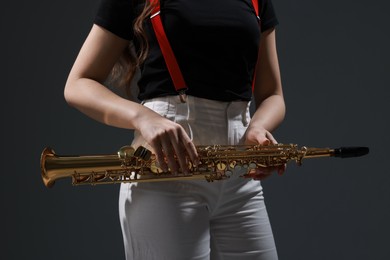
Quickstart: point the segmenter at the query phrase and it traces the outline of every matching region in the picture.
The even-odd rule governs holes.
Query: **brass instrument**
[[[130,146],[125,146],[120,149],[117,154],[107,155],[63,156],[58,156],[51,148],[45,148],[41,156],[41,166],[43,182],[48,187],[52,187],[57,179],[72,177],[72,185],[79,185],[88,184],[92,185],[128,182],[146,182],[165,181],[206,179],[207,181],[222,180],[234,177],[243,177],[253,169],[260,167],[278,166],[283,165],[292,160],[300,165],[303,159],[307,158],[330,157],[355,157],[365,155],[370,151],[367,147],[347,147],[335,149],[325,148],[312,148],[304,147],[300,148],[295,144],[278,144],[266,146],[256,145],[252,146],[244,145],[222,145],[196,146],[199,157],[199,165],[193,165],[189,162],[189,174],[164,172],[158,167],[155,155],[145,148],[141,146],[136,149]]]

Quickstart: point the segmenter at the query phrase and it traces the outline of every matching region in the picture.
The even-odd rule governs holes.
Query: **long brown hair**
[[[139,43],[139,47],[137,51],[135,49],[132,41],[123,52],[121,56],[114,66],[111,72],[109,79],[110,83],[121,89],[125,90],[128,97],[132,98],[130,86],[136,72],[139,67],[145,60],[148,54],[149,46],[146,34],[144,28],[144,21],[149,18],[155,4],[151,4],[149,0],[145,0],[145,4],[143,10],[135,20],[133,25],[134,35]]]

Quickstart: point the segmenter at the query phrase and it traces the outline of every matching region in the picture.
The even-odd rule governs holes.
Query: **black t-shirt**
[[[277,25],[278,21],[275,15],[271,0],[259,0],[261,25],[260,29],[251,0],[161,0],[161,17],[164,28],[188,87],[187,94],[199,97],[222,101],[251,100],[251,87],[254,69],[256,63],[260,34],[260,30],[264,31]],[[177,94],[174,87],[149,20],[148,20],[145,27],[149,38],[149,56],[141,67],[141,77],[138,83],[140,89],[139,98],[141,100],[162,96]],[[94,23],[127,40],[133,40],[133,23],[143,6],[143,1],[137,0],[102,0],[101,4],[95,19]]]

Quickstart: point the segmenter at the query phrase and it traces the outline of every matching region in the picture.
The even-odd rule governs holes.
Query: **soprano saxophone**
[[[304,158],[335,157],[341,158],[362,156],[369,152],[368,147],[344,147],[335,149],[325,148],[312,148],[304,147],[298,148],[297,144],[277,144],[268,146],[254,145],[220,145],[196,146],[200,162],[196,165],[188,162],[189,174],[180,173],[163,172],[157,163],[156,156],[147,149],[141,146],[136,149],[130,146],[124,146],[115,154],[104,155],[64,156],[59,156],[50,148],[44,148],[41,157],[41,174],[45,186],[52,187],[56,180],[71,177],[73,185],[91,184],[90,185],[130,182],[151,182],[162,181],[195,180],[204,179],[208,181],[223,180],[234,177],[244,177],[252,170],[260,167],[279,166],[294,160],[299,166]]]

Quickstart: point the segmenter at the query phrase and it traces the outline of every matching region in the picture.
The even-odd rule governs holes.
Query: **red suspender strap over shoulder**
[[[150,15],[152,25],[163,56],[168,70],[176,90],[179,94],[182,102],[185,102],[185,92],[188,88],[186,84],[181,71],[174,54],[163,27],[162,22],[160,15],[160,0],[149,0],[153,8],[151,16]],[[251,0],[257,17],[260,21],[259,13],[259,9],[258,0]],[[253,79],[252,90],[254,87],[255,75]]]
[[[254,8],[255,12],[259,22],[259,27],[261,22],[260,17],[260,7],[258,3],[258,0],[252,0],[252,4]],[[257,63],[256,63],[253,75],[252,84],[252,92],[254,91],[256,79],[256,70],[258,66],[259,58],[258,56],[257,58]]]
[[[256,14],[257,18],[260,20],[259,8],[258,1],[259,0],[252,0],[252,4]]]
[[[166,64],[167,68],[169,72],[175,88],[180,95],[182,102],[185,102],[185,91],[187,90],[187,86],[185,82],[181,71],[174,54],[163,27],[160,15],[160,4],[159,0],[150,0],[150,2],[154,7],[152,12],[151,19],[152,25],[158,42]]]

